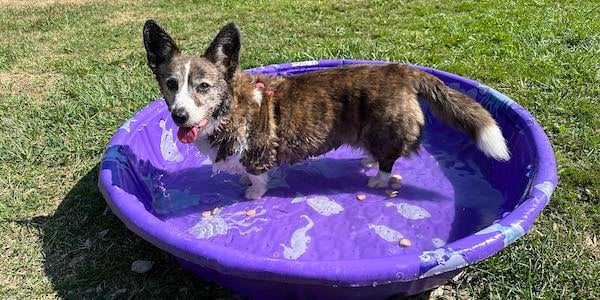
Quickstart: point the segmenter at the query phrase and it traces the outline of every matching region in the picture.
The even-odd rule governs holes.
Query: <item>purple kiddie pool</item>
[[[443,284],[466,266],[490,257],[526,233],[549,199],[557,183],[555,158],[549,141],[540,126],[524,108],[490,87],[456,75],[428,68],[417,67],[438,77],[451,87],[473,97],[488,109],[499,123],[508,142],[513,158],[504,164],[485,157],[465,135],[442,124],[423,106],[427,118],[423,142],[419,153],[395,163],[394,172],[404,177],[397,197],[388,197],[383,190],[366,188],[367,179],[375,170],[364,169],[360,162],[364,155],[358,151],[343,147],[297,165],[283,167],[271,174],[270,189],[262,200],[246,201],[243,197],[244,186],[238,183],[239,177],[226,174],[213,174],[209,159],[192,146],[179,143],[174,135],[176,129],[162,100],[154,101],[122,125],[109,143],[100,167],[99,187],[113,212],[135,233],[156,246],[174,255],[184,267],[208,281],[214,282],[254,299],[383,299],[390,296],[414,294]],[[285,76],[343,65],[385,63],[373,61],[329,60],[280,64],[251,69],[246,72]],[[409,239],[411,246],[399,246],[400,239]],[[356,200],[359,193],[367,195],[365,201]],[[214,212],[211,217],[202,217],[204,211]]]

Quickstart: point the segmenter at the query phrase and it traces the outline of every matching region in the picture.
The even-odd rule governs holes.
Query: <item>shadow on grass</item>
[[[214,285],[205,283],[191,274],[182,270],[172,257],[139,238],[125,227],[116,216],[111,213],[97,187],[98,175],[98,165],[81,178],[68,193],[52,216],[36,217],[30,220],[20,221],[26,225],[39,227],[42,234],[45,271],[59,297],[72,299],[91,298],[109,299],[114,298],[126,299],[131,298],[180,298],[223,299],[240,298],[231,292]],[[130,271],[131,262],[142,259],[155,262],[153,268],[145,274],[138,274]]]

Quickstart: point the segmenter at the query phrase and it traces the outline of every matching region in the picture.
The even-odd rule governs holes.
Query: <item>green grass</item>
[[[298,4],[294,1],[179,1],[117,2],[71,1],[26,7],[8,0],[0,3],[0,125],[0,274],[0,298],[56,298],[166,297],[229,298],[235,296],[229,291],[201,281],[186,273],[169,257],[129,232],[108,209],[97,188],[97,165],[107,141],[122,122],[160,94],[147,67],[140,34],[144,19],[155,16],[175,36],[181,47],[191,53],[201,53],[220,26],[233,19],[241,26],[244,37],[242,64],[244,68],[280,62],[334,58],[379,59],[425,65],[453,72],[485,83],[505,93],[529,110],[544,128],[554,146],[561,180],[550,204],[544,210],[529,234],[497,255],[472,267],[448,288],[456,295],[485,299],[600,299],[600,148],[600,8],[597,1],[326,1]],[[135,259],[153,260],[156,266],[148,273],[140,276],[128,270]]]

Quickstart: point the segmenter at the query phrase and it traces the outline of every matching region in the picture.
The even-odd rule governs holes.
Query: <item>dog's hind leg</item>
[[[377,160],[375,160],[371,154],[367,152],[366,155],[361,161],[362,166],[366,168],[371,168],[377,165]]]
[[[397,158],[390,157],[378,160],[379,165],[379,169],[377,174],[369,179],[368,186],[372,188],[384,188],[388,186],[391,174],[392,168],[394,163]]]
[[[420,138],[421,137],[399,134],[394,137],[391,137],[386,140],[376,139],[371,139],[370,141],[368,150],[373,156],[378,163],[378,173],[369,179],[368,186],[372,188],[384,188],[388,186],[394,164],[397,159],[401,157],[408,157],[413,152],[417,151],[419,146]]]
[[[402,112],[390,114],[394,109],[378,112],[379,117],[372,120],[370,125],[363,138],[362,142],[368,152],[372,154],[376,161],[378,161],[379,169],[377,175],[369,179],[368,186],[374,188],[380,188],[388,186],[389,181],[394,163],[400,157],[408,158],[411,153],[418,151],[423,129],[424,119],[422,112],[415,97],[406,96],[393,102],[397,104],[401,103],[404,105],[394,107]]]

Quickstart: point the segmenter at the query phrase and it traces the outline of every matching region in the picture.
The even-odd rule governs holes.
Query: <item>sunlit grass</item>
[[[499,254],[470,268],[452,287],[457,293],[481,299],[553,298],[600,298],[600,245],[597,241],[600,234],[600,114],[600,15],[597,1],[437,1],[249,1],[193,1],[109,2],[71,1],[67,4],[49,3],[25,7],[18,3],[0,5],[0,121],[3,129],[0,141],[0,277],[0,298],[36,298],[60,296],[65,298],[156,297],[232,298],[231,292],[205,283],[182,271],[173,260],[126,230],[119,220],[109,212],[96,187],[98,163],[107,141],[122,122],[160,94],[145,63],[140,31],[145,18],[156,18],[171,32],[185,52],[201,53],[222,24],[234,20],[243,30],[242,67],[247,68],[266,64],[315,59],[349,58],[397,61],[439,68],[481,81],[503,92],[527,108],[541,124],[553,143],[559,165],[560,182],[553,198],[529,234]],[[128,271],[132,260],[150,259],[156,263],[151,272],[141,276]]]

